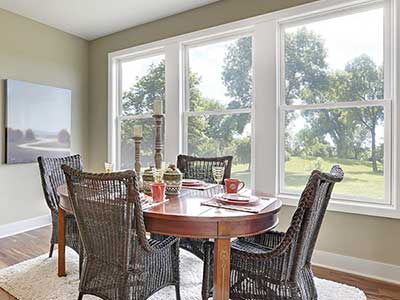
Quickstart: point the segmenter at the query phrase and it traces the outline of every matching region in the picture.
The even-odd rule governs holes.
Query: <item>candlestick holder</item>
[[[139,188],[140,191],[142,191],[143,187],[141,177],[141,162],[140,158],[141,148],[142,137],[135,136],[133,138],[135,146],[134,145],[135,151],[135,162],[134,166],[138,180]]]
[[[163,114],[156,114],[152,116],[155,120],[156,131],[155,134],[155,152],[154,156],[155,164],[156,169],[161,169],[162,165],[163,157],[162,153],[163,147],[161,129],[162,131],[162,123],[164,116]]]

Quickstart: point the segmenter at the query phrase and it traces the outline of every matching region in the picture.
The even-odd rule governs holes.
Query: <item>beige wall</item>
[[[14,79],[66,88],[72,90],[72,144],[73,152],[83,153],[86,161],[88,128],[87,116],[88,108],[88,42],[84,40],[30,20],[5,11],[0,9],[0,79]],[[48,213],[43,197],[39,179],[37,164],[24,164],[22,165],[0,165],[0,225],[6,224],[44,215]],[[3,114],[1,110],[4,106],[4,97],[0,97],[0,123],[4,124],[2,119]]]
[[[89,141],[90,165],[91,169],[101,169],[107,156],[107,53],[126,48],[206,28],[284,8],[290,5],[295,5],[311,1],[226,0],[211,5],[120,32],[91,42],[89,51],[90,67],[89,71],[90,85]],[[388,219],[341,213],[329,212],[326,217],[318,243],[318,249],[343,255],[357,257],[391,264],[400,265],[400,220]],[[293,208],[284,208],[281,217],[282,228],[289,222]]]

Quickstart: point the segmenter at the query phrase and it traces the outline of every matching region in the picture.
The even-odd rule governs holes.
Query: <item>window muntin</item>
[[[244,180],[247,186],[251,186],[251,109],[253,101],[253,78],[252,36],[244,36],[220,41],[212,41],[186,47],[187,61],[187,71],[185,80],[187,88],[185,119],[186,149],[188,154],[197,156],[210,157],[229,155],[234,155],[234,160],[232,170],[232,176]]]
[[[339,16],[326,15],[315,20],[305,21],[298,25],[282,25],[282,35],[283,55],[282,60],[284,73],[281,93],[280,114],[281,121],[280,138],[280,176],[279,193],[284,194],[299,193],[311,169],[321,169],[327,172],[333,164],[340,164],[343,168],[347,178],[334,189],[336,199],[386,204],[391,203],[388,180],[390,180],[390,155],[386,145],[390,145],[390,99],[386,98],[389,93],[386,84],[389,80],[384,68],[384,8],[375,6],[358,12],[343,13]]]

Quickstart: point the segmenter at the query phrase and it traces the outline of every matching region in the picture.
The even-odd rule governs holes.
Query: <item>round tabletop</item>
[[[281,201],[277,200],[271,204],[259,213],[252,213],[222,208],[216,208],[202,205],[202,202],[212,199],[214,195],[220,192],[220,188],[218,187],[202,191],[196,190],[182,189],[181,194],[175,197],[168,197],[168,201],[144,210],[144,215],[146,230],[153,233],[183,237],[209,238],[250,236],[270,230],[278,225],[278,213],[282,205]],[[60,196],[60,208],[68,213],[72,213],[72,209],[66,185],[62,185],[57,189]],[[257,192],[252,194],[260,195]]]

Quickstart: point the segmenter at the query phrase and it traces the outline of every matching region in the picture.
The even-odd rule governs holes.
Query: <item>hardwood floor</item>
[[[1,239],[0,240],[0,268],[7,267],[49,252],[49,239],[51,231],[51,227],[45,227],[40,229]],[[314,267],[314,273],[318,277],[358,287],[367,294],[367,300],[400,300],[400,286],[380,281],[346,273],[332,270],[320,267]],[[16,300],[15,298],[0,289],[0,300]],[[337,299],[340,300],[347,300],[345,299]]]

